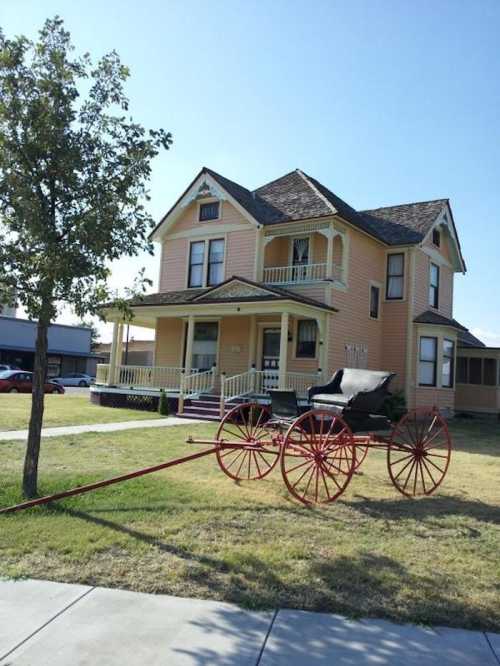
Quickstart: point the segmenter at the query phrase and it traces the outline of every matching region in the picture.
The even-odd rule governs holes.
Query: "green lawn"
[[[206,458],[49,506],[0,517],[0,576],[24,576],[231,601],[253,608],[286,607],[338,612],[354,616],[380,616],[397,620],[500,631],[500,426],[457,421],[452,427],[456,448],[447,478],[436,496],[415,501],[400,496],[389,483],[383,452],[371,452],[345,494],[328,508],[308,509],[290,500],[277,469],[267,480],[236,484],[220,472],[214,457]],[[45,440],[41,461],[41,492],[50,493],[192,452],[196,446],[182,443],[187,433],[210,437],[216,426],[196,425],[105,434],[92,434]],[[18,502],[23,446],[16,442],[0,444],[0,507]]]
[[[91,404],[88,396],[71,394],[63,395],[45,395],[44,427],[118,422],[125,421],[158,418],[158,413],[128,409],[110,408]],[[31,394],[0,394],[0,431],[23,429],[28,427],[31,405]]]

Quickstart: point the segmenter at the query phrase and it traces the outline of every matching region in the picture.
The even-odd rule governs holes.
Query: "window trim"
[[[217,286],[223,282],[225,278],[227,241],[227,234],[214,234],[209,237],[190,240],[187,246],[187,256],[186,265],[187,267],[185,279],[186,289],[197,289]],[[224,258],[222,264],[222,281],[216,285],[208,285],[209,256],[208,255],[211,241],[215,241],[217,240],[223,241],[224,245]],[[202,283],[201,287],[190,286],[191,266],[190,260],[191,254],[191,246],[196,243],[204,243],[204,257],[202,279]]]
[[[294,360],[301,360],[310,361],[318,359],[319,335],[319,331],[317,321],[313,319],[307,318],[298,318],[295,320],[294,333],[293,352],[293,356]],[[311,322],[315,324],[316,334],[314,356],[305,356],[298,353],[299,335],[300,324],[303,322]]]
[[[213,199],[200,201],[198,204],[198,223],[204,224],[205,223],[216,221],[221,219],[221,200],[213,198]],[[201,211],[204,206],[211,206],[213,205],[217,205],[217,217],[210,218],[204,219],[201,218]]]
[[[211,287],[216,286],[224,281],[225,253],[226,255],[225,238],[213,238],[208,240],[207,258],[206,281],[206,286]],[[213,262],[215,261],[210,261],[211,244],[218,241],[223,243],[223,257],[221,261]],[[214,284],[210,283],[210,269],[212,265],[222,265],[222,277],[221,281]]]
[[[405,296],[405,279],[406,261],[405,252],[387,252],[386,267],[386,276],[385,295],[385,299],[390,302],[395,301],[400,301],[404,300]],[[389,280],[391,277],[402,278],[402,287],[401,296],[394,297],[389,296]],[[402,273],[395,275],[390,275],[389,270],[390,256],[402,256]]]
[[[372,281],[369,282],[368,298],[368,302],[369,318],[375,321],[379,321],[381,317],[381,297],[382,291],[380,283]],[[372,289],[378,289],[377,308],[377,316],[372,315],[371,305],[371,301]]]
[[[423,335],[419,335],[418,360],[418,387],[424,387],[437,388],[438,359],[439,354],[438,351],[439,348],[438,345],[439,338],[437,336]],[[435,357],[433,361],[426,360],[422,360],[422,340],[433,340],[434,342]],[[433,363],[433,383],[425,383],[421,382],[421,376],[420,371],[421,363]]]
[[[434,246],[440,248],[441,246],[441,232],[438,227],[434,227],[432,231],[432,242]],[[435,240],[437,236],[438,241],[436,244]]]
[[[188,269],[187,288],[191,289],[204,287],[205,280],[206,248],[206,240],[198,240],[196,241],[190,241],[188,249]],[[192,247],[197,244],[203,244],[203,259],[201,263],[192,264],[191,257],[192,259]],[[197,285],[192,285],[191,283],[192,269],[193,265],[202,267],[201,284]]]
[[[438,264],[431,261],[429,264],[429,291],[428,296],[429,306],[436,310],[439,309],[440,291],[440,267]],[[437,283],[435,284],[432,283],[432,276],[433,268],[437,269]],[[431,301],[431,289],[434,296],[432,303]]]
[[[447,389],[453,389],[455,386],[455,374],[456,352],[456,345],[455,341],[449,338],[444,337],[442,340],[442,347],[441,370],[441,387]],[[445,385],[444,381],[444,376],[443,372],[445,359],[451,359],[450,383]],[[449,342],[452,346],[452,356],[448,356],[445,352],[445,343]]]

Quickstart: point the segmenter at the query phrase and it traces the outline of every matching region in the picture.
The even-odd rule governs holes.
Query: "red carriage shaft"
[[[8,507],[0,510],[0,514],[10,513],[49,503],[58,500],[92,491],[104,487],[152,473],[215,453],[217,446],[210,449],[193,454],[167,462],[138,470],[105,480],[82,486],[63,492],[39,498]]]

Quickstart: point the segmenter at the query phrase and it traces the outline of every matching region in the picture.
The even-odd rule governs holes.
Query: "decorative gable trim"
[[[450,205],[446,203],[420,244],[420,247],[423,247],[424,243],[432,237],[433,230],[437,227],[445,230],[447,239],[451,241],[451,251],[453,267],[458,271],[465,273],[466,271],[466,267],[461,248]]]
[[[161,241],[183,213],[187,206],[196,201],[212,200],[227,201],[251,223],[259,229],[260,225],[256,219],[231,196],[204,168],[195,178],[173,206],[162,219],[150,236],[151,240],[156,241]]]
[[[201,302],[215,298],[219,299],[224,298],[232,299],[276,296],[275,292],[252,284],[237,278],[231,278],[231,279],[215,287],[192,300],[195,302]]]

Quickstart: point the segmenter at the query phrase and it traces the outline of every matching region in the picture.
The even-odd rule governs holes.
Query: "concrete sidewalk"
[[[498,666],[500,662],[500,635],[445,628],[431,629],[379,620],[352,621],[337,615],[284,610],[265,612],[246,611],[230,604],[75,585],[28,580],[0,582],[0,666],[145,666],[308,666],[327,665],[374,666]]]
[[[155,428],[200,423],[203,421],[192,419],[187,419],[176,417],[167,417],[158,419],[149,419],[134,421],[100,424],[96,424],[54,427],[42,429],[42,437],[54,437],[68,435],[74,435],[91,432],[113,432],[131,429],[146,428]],[[28,433],[28,429],[23,430],[11,431],[4,431],[0,432],[0,441],[13,440],[26,440]]]

